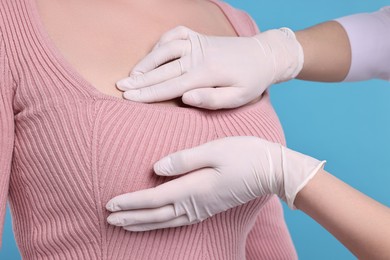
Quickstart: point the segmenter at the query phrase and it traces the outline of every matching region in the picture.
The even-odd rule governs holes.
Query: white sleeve
[[[387,6],[376,12],[372,13],[367,13],[357,14],[336,19],[344,28],[348,35],[350,42],[352,54],[352,58],[351,67],[345,81],[359,81],[377,78],[390,81],[390,6]]]

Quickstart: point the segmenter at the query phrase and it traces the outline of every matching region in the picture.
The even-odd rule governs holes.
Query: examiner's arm
[[[116,84],[124,93],[125,98],[141,102],[155,102],[182,96],[182,101],[188,105],[210,109],[233,108],[247,104],[258,97],[272,84],[297,77],[304,80],[321,81],[354,81],[375,78],[390,80],[390,6],[374,13],[358,14],[323,23],[295,33],[296,35],[287,29],[267,31],[251,37],[216,37],[202,35],[183,27],[177,28],[165,34],[152,52],[135,66],[130,77],[120,81]]]
[[[360,259],[390,259],[390,209],[354,189],[340,180],[321,169],[316,175],[298,194],[294,203],[297,208],[303,211],[324,227],[331,233],[355,255]]]
[[[304,62],[303,67],[297,78],[304,80],[330,82],[341,81],[345,79],[349,71],[351,63],[351,50],[348,36],[342,25],[335,21],[329,21],[295,33],[297,39],[301,45],[304,52]]]

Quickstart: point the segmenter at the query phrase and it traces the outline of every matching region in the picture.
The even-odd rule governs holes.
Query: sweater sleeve
[[[376,12],[372,13],[367,13],[357,14],[336,19],[344,28],[348,35],[350,42],[352,54],[352,58],[351,67],[345,81],[356,81],[367,80],[375,78],[390,80],[390,6],[387,6]]]
[[[11,165],[14,143],[14,112],[13,114],[12,104],[14,84],[13,78],[9,68],[6,54],[5,45],[0,31],[0,249],[2,245],[2,237],[5,215],[7,198],[8,198],[9,181],[10,177]]]

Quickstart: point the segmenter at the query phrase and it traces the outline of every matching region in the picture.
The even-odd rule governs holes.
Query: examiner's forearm
[[[331,82],[335,82],[344,80],[349,71],[351,63],[351,49],[347,33],[339,23],[334,21],[326,22],[295,33],[298,40],[302,46],[304,53],[304,63],[303,68],[297,78],[305,80]]]
[[[360,259],[390,259],[390,208],[384,206],[349,186],[340,180],[321,169],[315,176],[298,194],[295,201],[295,206],[310,216],[329,231],[353,253]]]

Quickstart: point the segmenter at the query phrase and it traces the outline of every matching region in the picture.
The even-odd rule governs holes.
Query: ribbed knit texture
[[[215,111],[137,103],[102,94],[73,69],[62,57],[51,43],[40,22],[34,0],[0,0],[0,228],[2,232],[7,197],[9,198],[16,240],[23,259],[213,259],[280,259],[295,259],[296,255],[284,222],[279,200],[271,196],[263,197],[215,216],[199,224],[184,227],[137,233],[133,233],[110,225],[105,221],[110,212],[105,210],[106,202],[117,195],[155,186],[169,179],[153,175],[152,164],[169,153],[201,144],[217,138],[239,135],[252,135],[283,143],[284,137],[279,121],[270,103],[268,93],[257,103],[233,110]],[[256,28],[249,16],[217,1],[241,37],[255,34]]]

